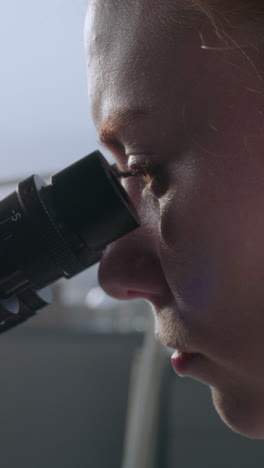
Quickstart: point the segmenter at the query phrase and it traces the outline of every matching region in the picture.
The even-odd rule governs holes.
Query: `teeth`
[[[175,350],[171,357],[173,358],[171,359],[175,359],[179,357],[181,353],[180,351],[176,350]]]

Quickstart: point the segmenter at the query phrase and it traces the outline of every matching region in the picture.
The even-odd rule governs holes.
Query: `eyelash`
[[[149,162],[144,162],[146,163],[134,163],[130,168],[126,166],[124,171],[120,171],[116,165],[115,169],[117,174],[119,178],[136,177],[141,176],[144,181],[146,184],[146,186],[143,191],[143,196],[150,190],[151,186],[151,184],[155,178],[156,175],[158,171],[158,167],[154,165]]]

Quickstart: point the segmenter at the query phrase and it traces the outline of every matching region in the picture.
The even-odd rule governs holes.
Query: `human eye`
[[[149,161],[140,161],[131,163],[125,166],[124,170],[119,172],[119,177],[123,178],[132,177],[140,177],[144,184],[144,187],[142,191],[143,198],[148,193],[152,193],[154,196],[159,197],[161,196],[162,188],[162,181],[163,169],[161,165],[148,160]]]
[[[129,167],[130,172],[135,176],[141,177],[141,179],[144,183],[145,185],[142,193],[143,198],[147,193],[151,193],[155,194],[154,186],[157,185],[158,181],[158,166],[153,164],[149,161],[145,161],[147,162],[135,163],[131,164]]]

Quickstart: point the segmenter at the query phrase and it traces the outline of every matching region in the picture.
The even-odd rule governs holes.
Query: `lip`
[[[172,354],[171,359],[171,363],[174,370],[179,376],[182,376],[190,374],[193,367],[201,360],[202,356],[200,353],[185,352],[177,350]]]

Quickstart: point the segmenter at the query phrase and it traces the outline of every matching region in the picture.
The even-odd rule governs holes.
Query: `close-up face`
[[[235,431],[252,438],[264,438],[264,374],[263,370],[264,334],[264,192],[263,79],[260,73],[260,59],[257,55],[258,41],[253,25],[242,25],[217,35],[207,16],[197,12],[194,20],[190,8],[185,11],[170,10],[169,4],[177,1],[167,0],[168,11],[156,0],[90,0],[85,23],[85,39],[90,107],[95,127],[103,142],[111,153],[120,170],[129,170],[144,164],[150,167],[148,177],[127,177],[122,183],[139,214],[142,226],[109,245],[104,252],[99,270],[99,283],[108,294],[119,299],[144,298],[151,304],[155,319],[156,338],[163,344],[180,351],[200,354],[181,372],[210,386],[215,407],[223,421]]]

